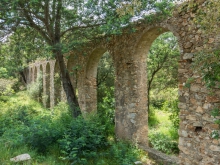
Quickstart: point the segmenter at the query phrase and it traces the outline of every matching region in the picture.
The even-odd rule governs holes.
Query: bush
[[[151,105],[150,105],[149,109],[150,107],[150,111],[148,113],[148,125],[149,127],[153,127],[157,125],[158,124],[159,124],[158,118],[157,117],[155,113],[155,112],[157,109]]]
[[[19,100],[15,96],[5,99],[8,102],[0,102],[2,106],[7,107],[2,111],[0,111],[0,137],[2,142],[10,145],[10,147],[17,147],[25,145],[35,150],[39,153],[45,153],[51,146],[57,142],[57,140],[61,138],[66,127],[70,122],[71,116],[68,112],[68,107],[63,104],[58,106],[60,107],[55,107],[53,111],[50,111],[46,109],[41,109],[38,103],[31,100],[27,101],[27,106],[24,101],[28,99],[26,95],[19,93]]]
[[[170,138],[170,137],[164,134],[154,131],[149,134],[149,138],[150,144],[154,149],[158,150],[167,154],[178,154],[179,150],[178,147],[178,143]]]
[[[0,67],[0,78],[9,78],[7,69],[3,67]]]
[[[31,123],[24,139],[26,144],[30,146],[30,147],[34,149],[39,153],[45,153],[51,145],[55,144],[57,141],[57,140],[61,138],[63,134],[63,129],[55,123],[52,122],[51,118],[47,117],[44,117],[44,118],[32,120]]]
[[[179,127],[179,112],[178,103],[178,99],[175,100],[167,101],[164,102],[162,109],[167,111],[172,114],[169,116],[169,119],[171,120],[172,124],[174,127],[174,128],[178,129]]]
[[[69,160],[74,164],[78,163],[82,164],[86,164],[88,159],[93,158],[97,156],[97,151],[107,146],[107,142],[105,136],[104,137],[105,128],[104,126],[100,124],[97,120],[89,119],[86,120],[81,117],[78,117],[72,121],[66,130],[64,135],[62,139],[59,142],[61,148],[61,152],[65,155],[61,158]]]
[[[37,77],[36,82],[32,82],[32,83],[28,85],[27,90],[28,88],[28,93],[31,98],[35,100],[42,101],[43,86],[42,82],[43,84],[43,76],[41,72]]]
[[[115,119],[115,100],[112,94],[114,91],[114,87],[110,88],[110,91],[105,91],[105,97],[102,98],[103,101],[99,103],[98,104],[98,117],[101,124],[105,126],[106,134],[106,136],[109,136],[114,135]]]
[[[129,143],[119,141],[119,142],[112,144],[112,145],[109,151],[109,155],[113,160],[113,162],[112,163],[116,165],[133,165],[136,160],[140,159],[140,150],[138,149],[134,146]]]
[[[12,89],[13,85],[15,82],[15,80],[7,79],[0,79],[0,95],[5,95],[6,96],[10,95],[14,93],[14,90]]]

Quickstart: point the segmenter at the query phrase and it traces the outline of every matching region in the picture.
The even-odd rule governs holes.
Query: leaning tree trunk
[[[60,24],[61,20],[62,0],[59,0],[57,6],[57,11],[55,16],[56,20],[55,19],[54,36],[52,38],[53,53],[54,54],[59,66],[61,79],[64,90],[66,95],[67,101],[72,112],[73,117],[76,117],[80,115],[81,113],[79,106],[78,101],[75,94],[73,87],[71,83],[69,73],[65,64],[63,57],[61,45],[60,41],[61,33],[61,28]],[[53,31],[52,29],[51,31]]]
[[[76,117],[80,115],[81,113],[79,106],[79,104],[75,93],[72,85],[70,79],[69,73],[66,66],[63,57],[63,53],[62,55],[61,50],[56,50],[52,53],[54,53],[59,66],[61,79],[66,96],[67,100],[67,101],[72,112],[73,117]]]

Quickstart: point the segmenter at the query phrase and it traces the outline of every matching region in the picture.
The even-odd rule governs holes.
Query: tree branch
[[[35,24],[33,20],[26,9],[24,7],[20,2],[20,5],[23,9],[24,13],[23,11],[25,17],[29,23],[29,26],[33,28],[39,32],[46,41],[47,43],[51,45],[51,40],[50,39],[45,32],[46,31],[42,31],[44,30],[36,24]]]
[[[107,24],[105,23],[101,23],[99,24],[90,25],[84,26],[75,26],[68,29],[62,32],[61,31],[61,36],[63,36],[68,32],[73,30],[84,29],[89,28],[96,27]]]
[[[55,19],[55,34],[56,40],[60,40],[60,29],[61,31],[60,27],[61,13],[62,4],[62,0],[59,0],[57,6],[56,14]]]

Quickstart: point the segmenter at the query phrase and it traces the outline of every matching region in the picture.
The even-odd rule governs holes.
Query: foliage
[[[219,108],[215,107],[211,112],[211,117],[212,115],[215,119],[215,122],[214,123],[219,125],[220,127],[220,119],[218,117],[220,116],[220,112]],[[218,130],[213,130],[211,134],[211,137],[215,139],[219,139],[220,137],[220,131]]]
[[[200,25],[201,29],[206,33],[211,34],[220,32],[219,31],[219,27],[218,29],[220,22],[220,5],[219,1],[214,0],[210,0],[205,2],[205,6],[202,7],[204,8],[197,8],[196,12],[197,16],[194,18],[194,22],[199,25]],[[196,2],[193,2],[190,7],[192,8],[197,6]]]
[[[30,84],[28,85],[27,90],[28,88],[28,93],[31,98],[39,101],[42,101],[43,85],[43,75],[41,71],[39,75],[38,74],[36,80]]]
[[[145,153],[131,144],[120,141],[114,141],[113,137],[108,135],[108,128],[101,122],[105,120],[99,118],[101,117],[105,118],[105,116],[88,116],[87,121],[81,117],[73,119],[72,118],[67,104],[61,102],[52,110],[45,109],[40,106],[40,104],[30,99],[24,91],[11,96],[4,96],[8,98],[4,102],[0,101],[0,107],[2,107],[0,113],[0,164],[10,164],[10,158],[18,155],[22,153],[28,153],[32,156],[31,164],[67,165],[73,163],[73,161],[64,160],[59,158],[69,159],[74,157],[74,155],[66,154],[62,153],[70,151],[74,152],[77,151],[78,156],[77,159],[78,164],[105,165],[116,165],[120,164],[123,165],[133,164],[135,161],[140,160],[147,163],[151,161],[147,158]],[[73,148],[69,148],[70,144],[74,144]]]
[[[0,67],[0,78],[8,78],[8,72],[6,68],[2,67]]]
[[[184,87],[189,88],[190,88],[191,84],[195,79],[191,77],[190,78],[189,77],[184,85]]]
[[[105,92],[106,96],[102,98],[103,101],[98,103],[98,114],[100,121],[106,128],[106,136],[109,136],[114,135],[115,119],[115,100],[112,94],[114,91],[114,87],[110,87],[111,91],[109,93],[107,89]]]
[[[140,160],[142,158],[142,159],[146,159],[146,156],[142,155],[140,148],[139,150],[136,146],[135,146],[125,142],[119,141],[117,143],[113,143],[110,148],[107,152],[107,157],[111,158],[112,160],[111,164],[116,165],[120,164],[121,165],[131,165],[136,161],[139,159]],[[141,158],[140,156],[141,154],[142,156]],[[145,154],[147,153],[142,153]]]
[[[48,53],[49,53],[47,49],[45,49],[45,43],[40,41],[38,38],[39,38],[39,34],[28,28],[20,27],[21,28],[17,28],[15,32],[8,37],[8,39],[0,45],[1,48],[0,53],[2,65],[3,66],[7,69],[7,72],[8,76],[18,77],[24,70],[30,62],[34,61],[34,60],[42,58],[47,58],[48,60]]]
[[[171,121],[174,128],[177,129],[179,128],[179,111],[178,104],[178,100],[174,100],[170,101],[165,101],[163,105],[162,109],[168,111],[170,113],[169,118]]]
[[[98,150],[107,146],[107,142],[105,136],[104,137],[105,126],[101,125],[97,120],[88,119],[86,120],[81,117],[77,117],[79,118],[74,119],[66,129],[63,138],[59,141],[62,153],[64,154],[63,159],[67,159],[71,161],[73,165],[74,164],[78,163],[83,164],[87,164],[87,159],[95,157]]]
[[[219,78],[220,72],[220,52],[216,46],[216,50],[212,50],[212,52],[210,52],[210,50],[201,51],[195,54],[194,67],[200,73],[201,73],[202,77],[208,88],[215,88],[218,84],[217,88],[220,88],[219,84],[220,80],[220,76]],[[194,23],[201,28],[203,35],[209,36],[213,36],[218,35],[219,31],[220,17],[220,5],[219,1],[213,0],[209,0],[211,1],[206,1],[202,8],[198,8],[198,10],[196,10],[196,16],[194,19]],[[194,2],[194,6],[196,6],[196,2]],[[205,43],[209,41],[204,41],[204,45]]]
[[[0,78],[0,96],[3,95],[10,95],[14,93],[14,89],[13,88],[17,81],[16,79],[4,79]]]
[[[101,58],[100,58],[97,70],[97,78],[98,96],[98,101],[101,101],[101,98],[105,96],[105,92],[109,91],[112,95],[113,96],[111,88],[114,86],[114,79],[115,79],[113,63],[110,55],[109,52],[105,52]]]
[[[114,88],[114,78],[115,78],[114,74],[114,70],[112,60],[110,57],[110,55],[107,51],[100,59],[97,71],[97,89],[98,111],[98,115],[102,124],[105,125],[107,132],[106,131],[106,136],[109,136],[114,135],[115,115],[115,107]]]
[[[161,34],[153,43],[151,47],[148,55],[147,64],[148,84],[150,85],[150,88],[156,88],[159,90],[170,87],[176,87],[177,82],[178,66],[178,60],[180,56],[180,54],[177,39],[171,32],[166,32],[168,33]]]
[[[151,92],[149,92],[153,89],[157,89],[158,91],[171,87],[175,87],[177,86],[178,64],[178,60],[180,55],[176,37],[170,32],[161,35],[154,41],[150,49],[147,59],[147,71],[148,83],[147,81],[148,86],[147,90],[148,94],[148,104],[149,120],[154,120],[153,114],[154,116],[153,110],[150,105],[153,100],[153,104],[157,104],[157,106],[161,106],[163,101],[158,99],[158,98],[154,100],[151,99]]]
[[[159,150],[168,154],[178,154],[177,140],[178,142],[179,116],[178,100],[177,93],[178,89],[176,88],[166,88],[168,89],[157,92],[157,88],[151,91],[152,101],[150,106],[151,110],[154,114],[149,113],[153,116],[149,116],[149,141],[153,148]],[[159,104],[157,103],[158,101],[156,100],[159,100]]]
[[[208,88],[220,88],[219,81],[220,83],[220,51],[218,50],[216,50],[212,52],[200,52],[196,54],[194,66],[202,76],[202,78],[206,84]]]
[[[174,141],[168,136],[162,133],[157,132],[155,131],[156,132],[151,132],[149,135],[149,139],[150,143],[152,146],[154,148],[167,154],[178,154],[179,151],[178,147],[178,143],[175,141]]]
[[[36,105],[38,103],[30,101],[25,95],[22,94],[21,101],[10,99],[0,105],[4,107],[7,106],[9,107],[7,108],[0,113],[0,138],[2,142],[3,142],[11,147],[20,147],[26,145],[40,153],[45,153],[52,145],[56,143],[59,138],[63,135],[63,132],[68,122],[69,123],[71,118],[67,110],[63,109],[63,111],[58,113],[56,109],[53,112],[54,114],[47,110],[41,111],[40,107]],[[24,98],[28,100],[26,105],[23,100]],[[62,110],[60,106],[59,111]],[[68,116],[63,114],[67,113]]]
[[[150,108],[151,110],[149,114],[149,123],[153,123],[156,124],[158,119],[155,118],[155,110],[168,111],[166,112],[170,113],[169,118],[170,121],[171,119],[172,124],[176,130],[177,129],[179,128],[179,114],[178,101],[178,97],[177,92],[178,94],[178,88],[167,88],[161,91],[158,91],[158,89],[153,89],[151,92],[151,103]]]

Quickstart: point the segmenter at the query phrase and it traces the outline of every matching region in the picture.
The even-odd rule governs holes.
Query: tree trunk
[[[72,116],[75,117],[79,116],[81,113],[79,106],[78,101],[76,96],[72,85],[70,79],[69,73],[66,66],[63,57],[63,53],[62,55],[61,50],[54,50],[53,54],[54,52],[57,61],[59,65],[61,79],[64,90],[66,95],[67,101],[69,105],[70,109],[72,112]]]

